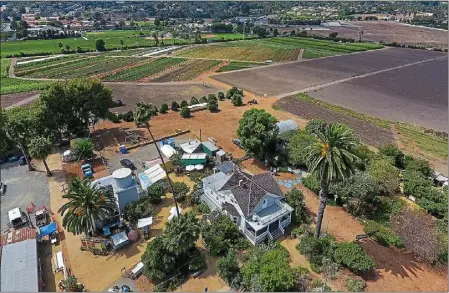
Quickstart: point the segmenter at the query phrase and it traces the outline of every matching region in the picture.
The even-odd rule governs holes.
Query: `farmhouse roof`
[[[35,239],[36,237],[37,232],[35,228],[27,227],[23,227],[25,228],[18,229],[14,231],[10,231],[1,235],[0,241],[0,245],[5,245],[14,243],[19,242],[30,239]]]
[[[183,151],[184,152],[190,154],[194,152],[199,149],[200,145],[201,147],[201,142],[197,140],[192,140],[194,141],[187,142],[179,145],[179,146]]]
[[[222,209],[226,211],[231,215],[236,217],[240,216],[238,211],[237,210],[232,204],[228,203],[223,203],[222,205]]]
[[[266,195],[268,193],[283,197],[283,194],[278,184],[270,173],[266,173],[255,175],[253,176],[242,171],[236,170],[229,178],[220,190],[230,190],[246,218],[251,212]]]

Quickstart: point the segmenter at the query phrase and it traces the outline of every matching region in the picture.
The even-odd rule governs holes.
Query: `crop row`
[[[27,69],[32,69],[40,67],[52,65],[61,63],[62,62],[70,61],[75,60],[81,58],[81,56],[77,55],[64,55],[66,56],[61,56],[56,58],[46,59],[45,60],[26,63],[21,64],[18,62],[15,66],[16,69],[24,70]],[[32,61],[30,60],[22,60],[25,61]]]
[[[163,70],[168,67],[175,65],[184,61],[186,59],[180,58],[160,58],[152,62],[136,66],[105,77],[103,80],[106,81],[136,81],[141,79],[152,75]]]
[[[37,78],[49,78],[55,74],[59,74],[68,71],[72,71],[87,65],[87,64],[92,63],[95,57],[83,57],[78,59],[77,59],[66,62],[63,62],[47,66],[43,68],[34,68],[29,70],[16,72],[16,76],[23,76]]]
[[[194,62],[189,62],[182,66],[172,71],[162,75],[154,80],[155,81],[165,82],[168,81],[182,81],[191,80],[199,75],[204,72],[208,71],[214,67],[220,64],[221,61],[215,60],[191,60]]]
[[[262,63],[255,63],[245,62],[231,61],[226,65],[219,68],[216,72],[224,72],[237,70],[254,67],[265,65]]]

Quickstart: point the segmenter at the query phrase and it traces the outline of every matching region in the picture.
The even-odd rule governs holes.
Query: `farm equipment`
[[[84,178],[92,178],[93,176],[93,172],[94,174],[92,166],[90,164],[86,163],[81,166],[81,168],[83,175]]]
[[[8,227],[13,228],[20,228],[18,227],[24,226],[28,224],[28,218],[26,214],[19,208],[15,208],[12,210],[8,211],[8,215],[9,219]]]
[[[258,104],[257,100],[255,99],[248,101],[248,105]]]

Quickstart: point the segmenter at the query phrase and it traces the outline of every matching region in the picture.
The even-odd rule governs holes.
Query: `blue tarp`
[[[57,231],[57,227],[56,222],[54,222],[50,224],[42,227],[40,227],[40,237],[45,237],[43,236],[49,235]]]

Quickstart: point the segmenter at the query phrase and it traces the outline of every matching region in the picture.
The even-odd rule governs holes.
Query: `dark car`
[[[120,160],[120,163],[123,167],[128,168],[132,170],[136,170],[137,169],[131,160],[127,159],[124,159]]]

